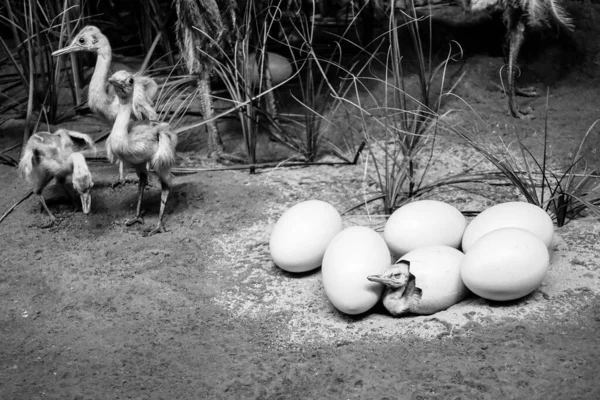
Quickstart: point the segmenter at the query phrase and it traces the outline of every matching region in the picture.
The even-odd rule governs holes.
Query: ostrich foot
[[[537,97],[540,95],[537,88],[534,85],[529,87],[525,87],[523,88],[519,87],[515,87],[515,95],[525,97]],[[499,84],[495,82],[490,83],[498,90],[508,96],[508,90],[504,86]]]
[[[115,182],[114,182],[109,186],[113,189],[115,189],[119,187],[123,187],[128,184],[131,183],[135,183],[136,181],[135,179],[131,178],[130,179],[124,178],[120,178]]]
[[[519,96],[528,97],[538,97],[539,95],[538,90],[536,87],[530,86],[532,87],[519,88],[519,87],[515,88],[515,94]]]
[[[509,111],[509,116],[512,116],[516,118],[523,119],[527,119],[531,120],[535,119],[535,115],[533,113],[533,108],[529,106],[529,107],[526,108],[521,110],[520,109],[512,110]]]
[[[163,224],[162,221],[159,221],[159,222],[155,228],[150,231],[146,234],[143,236],[150,236],[154,235],[158,233],[163,233],[167,232],[166,229]]]
[[[139,216],[134,217],[134,218],[126,220],[125,223],[126,226],[130,226],[137,223],[144,224],[144,220],[143,217]]]

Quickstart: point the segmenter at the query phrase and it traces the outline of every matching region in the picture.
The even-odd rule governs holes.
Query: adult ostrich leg
[[[214,61],[208,55],[218,58],[220,53],[218,49],[230,45],[236,38],[237,31],[236,22],[237,4],[235,0],[176,0],[177,21],[176,30],[177,43],[189,73],[197,76],[197,82],[204,119],[211,119],[214,114],[213,102],[211,97],[210,74]],[[243,158],[226,153],[215,121],[208,123],[209,143],[209,148],[214,151],[218,159],[236,162],[245,162]]]

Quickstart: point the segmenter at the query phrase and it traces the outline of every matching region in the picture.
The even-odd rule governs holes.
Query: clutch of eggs
[[[443,245],[456,248],[460,246],[462,237],[467,224],[466,219],[458,209],[444,202],[432,200],[422,200],[409,203],[396,210],[390,217],[386,223],[384,231],[384,237],[387,244],[393,254],[399,257],[415,249],[426,246]]]
[[[366,312],[378,302],[384,287],[379,283],[368,281],[367,276],[379,274],[392,262],[387,245],[379,233],[368,227],[354,226],[345,229],[335,236],[328,246],[323,259],[322,268],[322,280],[326,295],[331,303],[341,312],[352,315]]]
[[[483,211],[471,221],[465,230],[462,239],[462,250],[467,254],[473,245],[482,237],[488,233],[501,228],[512,227],[525,229],[535,235],[543,242],[546,247],[549,247],[552,241],[554,230],[552,221],[549,215],[541,208],[532,204],[524,202],[506,202],[489,208]]]
[[[283,213],[273,228],[270,239],[270,250],[271,256],[276,265],[289,272],[299,273],[309,271],[320,266],[326,249],[330,242],[342,229],[342,220],[340,214],[331,204],[318,200],[309,200],[295,205]]]
[[[465,285],[476,294],[486,299],[504,301],[517,299],[534,291],[541,283],[547,273],[549,265],[549,253],[545,243],[536,235],[525,229],[509,227],[498,229],[484,235],[473,244],[465,255],[460,266],[462,279]]]

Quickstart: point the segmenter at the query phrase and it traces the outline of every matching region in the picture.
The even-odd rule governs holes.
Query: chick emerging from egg
[[[382,274],[378,275],[371,275],[366,278],[374,282],[382,283],[386,287],[383,296],[383,305],[390,313],[394,317],[407,313],[416,309],[422,297],[422,290],[415,285],[415,276],[410,271],[410,262],[402,259],[386,268]]]

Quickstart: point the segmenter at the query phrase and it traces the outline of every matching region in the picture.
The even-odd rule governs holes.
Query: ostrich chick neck
[[[108,156],[110,161],[114,162],[116,158],[120,160],[126,160],[135,164],[137,160],[130,160],[126,158],[126,156],[130,147],[130,141],[128,135],[129,122],[132,112],[132,102],[124,99],[119,99],[119,103],[118,112],[109,137],[106,143]]]
[[[118,109],[118,102],[117,98],[112,90],[108,89],[107,80],[111,65],[112,55],[110,44],[106,43],[101,47],[97,49],[97,58],[95,67],[89,87],[88,94],[88,103],[91,110],[96,113],[109,120],[114,120]]]

